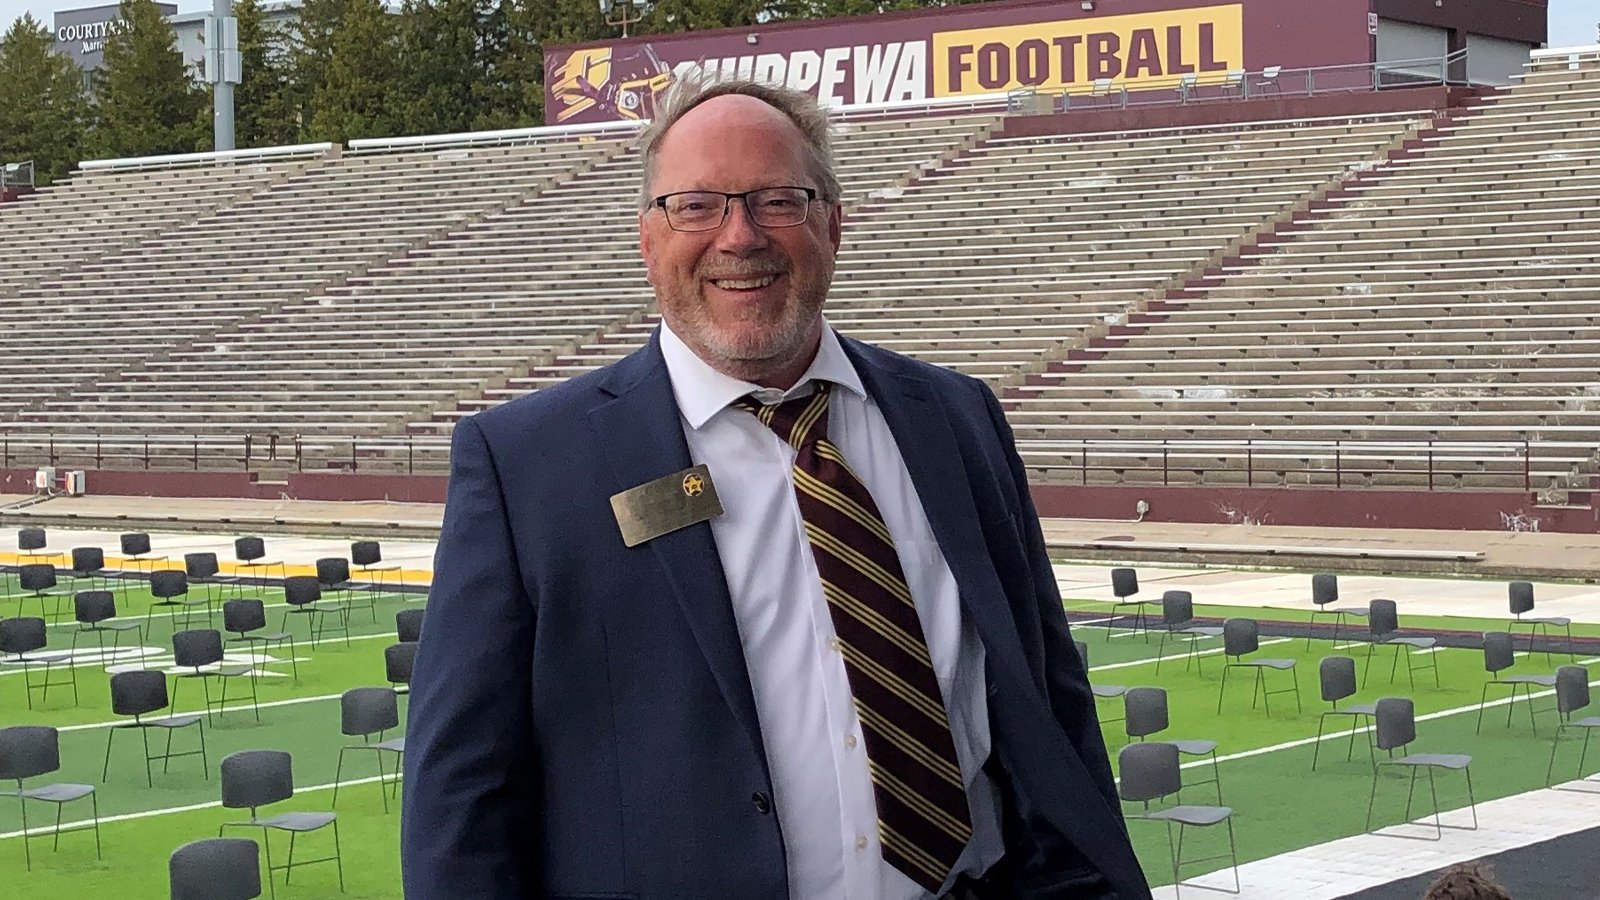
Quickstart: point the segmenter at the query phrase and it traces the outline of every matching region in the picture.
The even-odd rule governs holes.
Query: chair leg
[[[1312,766],[1312,771],[1316,770],[1318,758],[1320,753],[1320,746],[1325,723],[1328,713],[1324,712],[1319,717],[1319,725],[1318,730],[1314,744],[1314,752]]]
[[[1234,894],[1242,893],[1242,888],[1239,877],[1236,844],[1231,814],[1225,821],[1229,838],[1231,866],[1235,883]]]
[[[31,871],[31,854],[29,832],[29,827],[27,817],[27,812],[26,797],[19,793],[18,797],[21,814],[22,833],[25,856],[25,864],[28,871]]]
[[[340,840],[337,819],[333,823],[333,828],[335,848],[335,859],[341,893],[345,892],[345,887],[342,868],[342,851],[340,847]]]
[[[1155,670],[1156,674],[1159,674],[1164,655],[1164,649],[1167,639],[1171,632],[1169,627],[1162,631],[1158,645],[1158,652]]]
[[[97,793],[91,791],[90,795],[92,808],[92,815],[93,827],[95,835],[96,845],[97,860],[103,860],[99,819]]]
[[[1436,781],[1433,767],[1431,765],[1428,770],[1430,793],[1432,798],[1434,813],[1436,834],[1441,838],[1443,830],[1442,819],[1442,815],[1436,789]]]
[[[275,884],[273,876],[273,866],[270,851],[270,830],[262,827],[262,842],[266,863],[266,876],[265,880],[269,889],[269,898],[275,899]]]
[[[1552,744],[1545,784],[1547,788],[1553,785],[1553,770],[1558,747],[1566,727],[1565,723],[1559,723]]]
[[[1471,812],[1473,823],[1473,830],[1477,830],[1479,826],[1478,820],[1476,814],[1476,804],[1472,781],[1470,774],[1470,766],[1466,766],[1463,770],[1468,790],[1469,798],[1469,809]]]
[[[108,738],[102,776],[102,784],[108,780],[109,766],[114,736],[119,729],[115,726],[113,726],[108,729]]]
[[[1483,717],[1486,706],[1487,693],[1493,681],[1484,685],[1481,693],[1477,721],[1475,731],[1476,734],[1481,734],[1481,729]]]
[[[1219,687],[1219,694],[1217,708],[1217,713],[1220,715],[1222,711],[1228,675],[1228,671],[1233,667],[1225,662],[1225,666],[1222,674],[1221,683]]]
[[[337,801],[340,784],[342,777],[342,766],[345,753],[349,748],[347,747],[342,747],[339,752],[332,799],[332,808],[337,809]]]

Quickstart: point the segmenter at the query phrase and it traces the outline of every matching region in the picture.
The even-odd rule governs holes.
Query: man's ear
[[[841,245],[843,215],[844,216],[842,203],[833,203],[830,208],[829,237],[833,249],[836,255]]]

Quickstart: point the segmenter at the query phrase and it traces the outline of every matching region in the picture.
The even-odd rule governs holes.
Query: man
[[[806,95],[756,83],[678,84],[645,135],[639,245],[665,322],[648,346],[615,365],[464,420],[455,431],[449,494],[411,702],[402,861],[409,900],[558,898],[920,900],[924,898],[1138,898],[1150,895],[1124,830],[1084,668],[1071,640],[1020,462],[996,399],[980,382],[835,335],[820,314],[840,240],[842,215],[824,115]]]

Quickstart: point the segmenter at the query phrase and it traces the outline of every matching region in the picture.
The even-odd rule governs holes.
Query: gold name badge
[[[706,465],[702,464],[659,478],[611,496],[610,501],[625,545],[630,548],[679,529],[711,519],[723,513],[723,509]]]

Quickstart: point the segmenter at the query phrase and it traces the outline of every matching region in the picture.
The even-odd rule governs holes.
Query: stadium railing
[[[1376,92],[1392,88],[1466,84],[1467,51],[1463,49],[1444,56],[1346,65],[1299,68],[1271,66],[1256,70],[1243,69],[1131,81],[1105,79],[1072,88],[1044,91],[1028,88],[1008,93],[1008,110],[1036,113],[1158,105],[1175,105],[1208,101]]]

